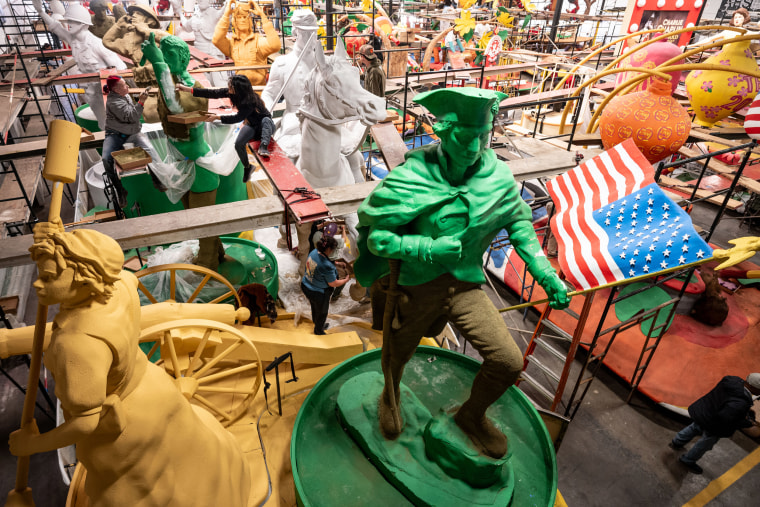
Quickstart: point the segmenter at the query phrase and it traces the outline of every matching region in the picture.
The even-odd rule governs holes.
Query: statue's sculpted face
[[[133,23],[141,23],[150,24],[151,20],[146,14],[137,10],[135,10],[132,14],[132,19]]]
[[[68,20],[67,22],[68,26],[68,30],[71,34],[76,35],[84,31],[88,30],[88,26],[82,23],[76,21]]]
[[[460,124],[455,124],[448,133],[441,138],[442,146],[443,150],[454,163],[466,168],[476,163],[487,148],[491,130],[491,124],[476,126]]]
[[[251,31],[252,27],[252,19],[249,10],[238,9],[233,12],[233,18],[235,25],[235,29],[240,33],[247,33]]]
[[[172,74],[179,75],[183,73],[187,68],[187,63],[183,57],[183,55],[179,48],[172,46],[163,46],[161,49],[164,59]]]
[[[36,290],[39,303],[48,306],[66,302],[70,302],[76,299],[79,289],[75,288],[74,279],[74,269],[67,266],[64,270],[59,271],[55,274],[46,273],[41,270],[38,280],[34,282],[33,286]],[[44,256],[38,262],[50,259],[50,256]]]
[[[732,20],[732,25],[736,27],[740,27],[743,26],[744,22],[744,16],[740,13],[735,13]]]
[[[197,4],[200,10],[203,11],[209,8],[210,6],[210,0],[197,0]]]

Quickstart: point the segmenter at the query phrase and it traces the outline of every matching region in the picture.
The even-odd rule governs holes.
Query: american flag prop
[[[631,138],[549,182],[547,187],[558,211],[550,226],[558,241],[560,266],[569,281],[584,290],[640,276],[648,276],[657,272],[706,259],[712,256],[712,250],[693,228],[689,216],[665,194],[654,181],[654,169],[637,148]]]
[[[760,139],[760,98],[757,98],[750,106],[745,117],[744,128],[748,136],[753,139]]]

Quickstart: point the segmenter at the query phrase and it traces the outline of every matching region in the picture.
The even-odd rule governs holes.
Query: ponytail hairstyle
[[[106,83],[103,87],[103,93],[106,94],[110,93],[115,85],[122,79],[121,76],[115,75],[111,75],[106,79]]]
[[[317,243],[316,248],[319,253],[326,255],[327,250],[331,249],[334,250],[337,248],[337,241],[334,237],[325,235],[323,235],[319,242]]]
[[[230,99],[233,105],[239,110],[242,108],[253,107],[256,113],[262,114],[268,112],[264,103],[260,96],[253,91],[251,83],[246,75],[236,74],[229,78],[228,84],[232,87],[234,93],[230,95]]]

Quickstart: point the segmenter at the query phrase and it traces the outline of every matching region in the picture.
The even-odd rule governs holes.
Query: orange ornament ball
[[[655,77],[644,91],[616,97],[610,101],[602,113],[599,124],[600,135],[605,149],[609,149],[630,137],[648,161],[654,163],[677,152],[688,138],[691,126],[691,121],[686,109],[671,96],[671,84]]]

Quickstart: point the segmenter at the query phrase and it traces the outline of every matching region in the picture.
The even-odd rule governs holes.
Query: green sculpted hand
[[[549,304],[554,309],[563,309],[568,307],[570,303],[570,298],[567,293],[567,287],[550,266],[549,268],[550,272],[546,273],[546,275],[539,283],[547,294],[550,301]]]
[[[149,39],[141,44],[141,48],[143,52],[143,56],[140,62],[140,66],[145,65],[145,62],[148,61],[153,64],[160,63],[164,63],[164,58],[161,51],[155,42],[155,33],[151,32]]]
[[[433,240],[430,251],[430,255],[432,262],[444,264],[456,262],[460,260],[462,251],[462,245],[460,241],[451,237],[444,236]]]

